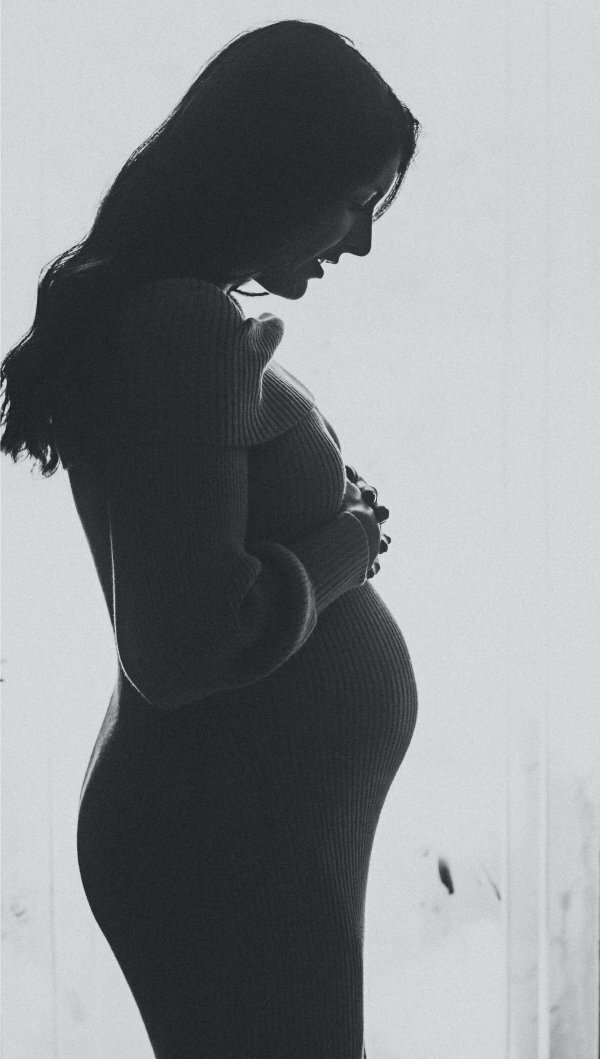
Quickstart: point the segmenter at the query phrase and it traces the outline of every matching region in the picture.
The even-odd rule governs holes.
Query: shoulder
[[[271,355],[283,334],[283,321],[271,314],[263,314],[259,319],[245,318],[236,301],[215,284],[193,277],[170,277],[144,283],[128,292],[120,309],[119,318],[120,332],[131,338],[141,334],[146,338],[158,332],[163,342],[166,338],[182,346],[182,352],[186,351],[186,339],[206,346],[207,350],[215,348],[215,342],[226,352],[240,351],[240,348],[272,345]]]
[[[123,366],[125,390],[137,407],[160,400],[161,408],[170,406],[174,415],[193,415],[205,440],[219,444],[243,446],[258,444],[286,431],[315,406],[314,395],[272,358],[284,335],[284,321],[270,313],[246,319],[237,303],[216,285],[193,277],[171,277],[143,284],[128,293],[117,318],[118,343],[121,348],[119,363]]]

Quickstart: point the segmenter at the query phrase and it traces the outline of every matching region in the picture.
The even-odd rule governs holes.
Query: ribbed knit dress
[[[118,657],[116,684],[83,781],[76,848],[86,897],[136,1000],[156,1057],[170,1059],[363,1059],[363,948],[366,883],[375,828],[388,790],[410,744],[417,716],[417,689],[402,631],[367,575],[369,552],[363,525],[351,512],[341,510],[346,471],[338,440],[307,388],[273,358],[285,326],[271,313],[247,319],[233,297],[201,279],[176,277],[142,284],[127,295],[114,323],[104,380],[97,388],[100,429],[93,443],[70,428],[68,415],[56,420],[56,438],[110,614]]]

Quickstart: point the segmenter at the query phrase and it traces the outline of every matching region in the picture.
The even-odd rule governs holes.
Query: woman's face
[[[392,159],[368,182],[357,187],[319,219],[314,225],[289,242],[268,270],[249,276],[270,292],[285,298],[295,300],[301,298],[306,291],[309,279],[319,277],[323,274],[317,259],[325,258],[336,262],[344,252],[366,257],[371,248],[372,218],[373,211],[378,202],[390,189],[402,160],[402,153]],[[237,284],[229,284],[225,290]]]

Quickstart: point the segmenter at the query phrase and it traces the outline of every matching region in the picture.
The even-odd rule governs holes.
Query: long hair
[[[367,181],[398,153],[403,157],[389,194],[373,216],[376,221],[392,204],[414,155],[421,125],[348,38],[318,23],[286,19],[243,32],[209,60],[181,100],[156,130],[130,155],[102,199],[86,237],[47,264],[39,276],[35,316],[28,333],[6,354],[0,369],[3,435],[0,449],[16,461],[21,453],[39,462],[44,477],[55,473],[59,460],[52,429],[53,420],[66,406],[77,407],[82,419],[93,414],[112,318],[129,290],[142,283],[171,276],[194,276],[215,283],[238,283],[250,274],[265,270],[292,238],[349,190]]]

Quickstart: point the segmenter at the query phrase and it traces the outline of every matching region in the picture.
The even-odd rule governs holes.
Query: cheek
[[[339,244],[348,234],[354,225],[356,217],[351,211],[343,210],[342,212],[328,216],[319,224],[306,231],[302,236],[288,245],[275,266],[271,268],[270,272],[277,273],[292,269],[317,257]]]
[[[356,222],[356,216],[352,211],[346,210],[335,218],[332,222],[329,231],[330,244],[339,243],[351,232]]]
[[[332,219],[329,223],[322,225],[319,229],[315,231],[310,242],[311,251],[323,251],[335,246],[343,240],[353,227],[353,217],[347,214]]]

